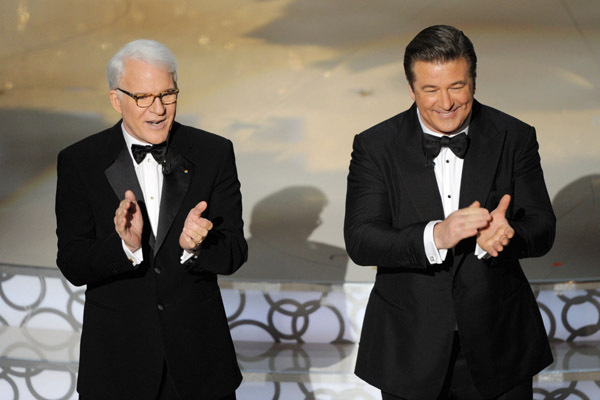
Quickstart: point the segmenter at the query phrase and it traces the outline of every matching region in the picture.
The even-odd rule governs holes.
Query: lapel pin
[[[188,169],[186,169],[182,172],[184,172],[184,174],[188,174],[189,170],[188,172]]]

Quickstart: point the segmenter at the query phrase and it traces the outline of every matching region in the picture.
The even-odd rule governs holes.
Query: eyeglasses
[[[163,105],[168,105],[176,103],[178,94],[179,92],[179,88],[171,89],[161,92],[157,94],[133,94],[118,87],[117,90],[121,91],[135,100],[137,106],[142,108],[146,108],[151,107],[157,97]]]

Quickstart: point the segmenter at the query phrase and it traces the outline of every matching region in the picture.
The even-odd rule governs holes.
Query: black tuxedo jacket
[[[170,132],[157,235],[153,235],[145,212],[143,195],[118,122],[114,127],[89,137],[63,150],[58,157],[58,176],[56,204],[58,247],[57,264],[67,279],[75,285],[87,285],[81,342],[78,392],[90,399],[155,399],[165,362],[182,399],[215,399],[232,392],[239,386],[241,378],[217,281],[216,274],[232,274],[247,258],[247,247],[243,234],[241,195],[231,142],[221,137],[175,123]],[[144,262],[134,267],[126,256],[113,222],[115,212],[127,189],[133,190],[145,216],[143,243]],[[185,218],[193,207],[204,199],[209,205],[203,216],[213,221],[214,227],[203,243],[197,257],[182,265],[179,260],[182,252],[178,242]]]
[[[473,238],[460,242],[441,265],[431,265],[424,254],[423,230],[429,221],[445,219],[433,167],[426,164],[416,106],[373,127],[355,137],[349,172],[344,233],[348,253],[357,264],[378,266],[376,281],[365,314],[356,369],[356,375],[386,392],[408,399],[433,399],[439,394],[449,362],[454,330],[458,329],[464,355],[476,385],[485,398],[496,396],[535,374],[553,360],[536,300],[519,264],[518,258],[541,256],[550,249],[554,238],[555,220],[543,177],[534,128],[498,111],[475,102],[469,130],[470,146],[464,160],[460,193],[460,209],[478,199],[487,210],[494,210],[505,193],[513,197],[506,217],[517,233],[507,248],[496,258],[480,260],[474,255],[475,242]]]

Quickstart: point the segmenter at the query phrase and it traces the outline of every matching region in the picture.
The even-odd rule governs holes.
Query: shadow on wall
[[[347,252],[342,248],[309,240],[310,235],[321,224],[320,215],[327,202],[325,195],[317,188],[309,186],[296,186],[285,188],[262,199],[255,206],[251,215],[250,230],[252,236],[248,239],[249,251],[249,260],[235,275],[235,279],[243,279],[267,281],[322,282],[344,282],[348,260]]]
[[[600,257],[600,174],[584,176],[576,180],[560,190],[554,199],[553,206],[557,219],[557,228],[554,246],[548,254],[539,258],[522,260],[525,272],[529,280],[541,280],[564,281],[574,280],[581,281],[600,278],[600,271],[598,264]]]
[[[51,112],[31,109],[0,109],[0,183],[0,258],[0,262],[23,265],[38,266],[54,266],[56,257],[56,244],[54,206],[56,179],[55,167],[58,152],[63,148],[85,137],[109,126],[100,116]],[[32,248],[31,243],[36,243]]]
[[[63,148],[89,135],[106,128],[109,125],[98,116],[91,116],[26,109],[0,109],[1,132],[0,137],[0,180],[2,184],[0,188],[0,201],[48,168],[55,165],[58,152]]]

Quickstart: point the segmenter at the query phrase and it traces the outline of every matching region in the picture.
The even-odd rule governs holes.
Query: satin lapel
[[[433,166],[425,166],[426,160],[422,146],[422,138],[423,132],[418,119],[415,105],[413,104],[399,130],[394,151],[393,159],[397,166],[396,170],[400,172],[400,176],[407,189],[407,193],[401,193],[400,196],[409,196],[413,205],[419,214],[419,219],[423,221],[440,220],[445,217]]]
[[[506,132],[498,130],[491,119],[487,116],[479,103],[475,102],[469,130],[470,143],[469,148],[464,160],[461,184],[459,208],[463,208],[469,206],[473,201],[477,200],[485,207],[486,201],[493,184],[498,165],[503,149]]]
[[[174,140],[169,146],[166,161],[168,172],[164,175],[157,234],[157,240],[154,252],[157,253],[165,239],[181,206],[183,200],[188,190],[194,170],[194,164],[186,160],[180,153],[186,147],[178,144],[182,138],[178,136],[176,127],[174,127],[170,140]],[[178,134],[183,136],[183,132]]]
[[[116,156],[113,163],[105,170],[105,175],[118,198],[122,200],[127,190],[132,190],[137,200],[143,202],[143,194],[137,178],[131,157],[125,146],[125,142],[123,138],[120,129],[118,133],[120,136],[112,138],[112,142],[109,151],[109,156],[112,157]]]

